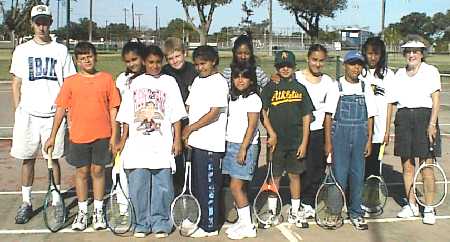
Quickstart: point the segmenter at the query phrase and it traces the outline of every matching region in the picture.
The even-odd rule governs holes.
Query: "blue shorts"
[[[225,156],[223,160],[222,167],[222,174],[229,174],[233,178],[244,180],[251,181],[254,175],[258,156],[258,144],[252,144],[248,146],[246,157],[245,165],[241,165],[236,159],[236,157],[240,149],[241,144],[237,143],[227,142]]]

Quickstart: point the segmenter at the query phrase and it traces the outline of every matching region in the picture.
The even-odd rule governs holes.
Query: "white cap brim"
[[[425,44],[419,41],[408,41],[408,42],[402,45],[401,48],[426,48]]]

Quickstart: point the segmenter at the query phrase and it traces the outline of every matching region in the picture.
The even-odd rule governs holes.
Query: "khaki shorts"
[[[49,156],[44,152],[43,147],[50,135],[53,123],[53,117],[39,117],[33,116],[19,107],[15,111],[15,121],[13,129],[13,137],[12,146],[10,154],[15,158],[20,159],[35,159],[37,156],[40,149],[45,159]],[[64,145],[65,145],[66,124],[64,120],[58,130],[53,151],[52,158],[59,159],[65,155]]]

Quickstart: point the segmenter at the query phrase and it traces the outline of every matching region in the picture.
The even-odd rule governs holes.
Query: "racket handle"
[[[192,162],[192,148],[188,147],[186,150],[185,162]]]
[[[117,153],[114,159],[114,167],[117,173],[119,173],[119,169],[118,171],[120,162],[121,161],[120,152],[117,152]]]
[[[332,164],[332,155],[330,152],[327,157],[326,162],[328,164]]]
[[[378,159],[380,162],[383,158],[385,150],[385,143],[383,143],[380,147],[379,153],[378,155]]]
[[[47,151],[47,164],[49,169],[52,169],[52,159],[53,161],[52,157],[53,149],[51,146]]]

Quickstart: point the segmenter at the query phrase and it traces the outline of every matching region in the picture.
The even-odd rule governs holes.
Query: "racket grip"
[[[380,147],[379,153],[378,155],[378,159],[380,162],[383,158],[385,150],[385,143],[383,143]]]
[[[326,162],[328,164],[332,164],[332,155],[330,152],[327,157]]]
[[[51,146],[49,149],[48,147],[47,154],[47,162],[48,168],[50,168],[51,170],[52,166],[52,162],[53,158],[52,157],[53,149]]]
[[[186,150],[185,157],[185,162],[192,162],[192,148],[188,147]]]

